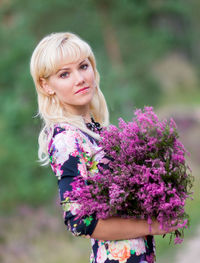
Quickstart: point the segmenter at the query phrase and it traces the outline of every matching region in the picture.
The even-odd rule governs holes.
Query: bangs
[[[72,63],[76,63],[78,61],[83,59],[83,60],[88,57],[91,56],[92,52],[88,44],[83,41],[76,41],[76,39],[63,39],[59,44],[56,49],[54,48],[49,47],[49,50],[47,51],[46,58],[46,71],[44,75],[47,77],[52,74],[53,74],[58,70],[60,66],[64,59],[64,63],[68,64]]]

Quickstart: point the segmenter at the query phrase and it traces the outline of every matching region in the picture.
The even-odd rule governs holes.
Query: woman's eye
[[[83,66],[82,64],[80,68],[85,70],[86,69],[88,68],[88,64],[83,64]]]
[[[69,76],[69,73],[67,72],[63,72],[60,76],[61,78],[65,78]]]

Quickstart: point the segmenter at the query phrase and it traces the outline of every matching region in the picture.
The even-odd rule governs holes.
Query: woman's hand
[[[150,234],[153,235],[163,235],[174,231],[178,229],[178,226],[173,226],[169,227],[166,231],[166,229],[162,229],[159,222],[156,219],[155,222],[154,220],[150,226],[149,224],[150,230]]]

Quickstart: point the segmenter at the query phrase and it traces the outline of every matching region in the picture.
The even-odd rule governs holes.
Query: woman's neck
[[[67,112],[73,115],[77,115],[82,116],[83,119],[85,123],[91,122],[91,120],[92,114],[91,116],[89,105],[82,107],[83,106],[70,107],[65,105],[65,107],[64,107],[66,111],[67,114]]]

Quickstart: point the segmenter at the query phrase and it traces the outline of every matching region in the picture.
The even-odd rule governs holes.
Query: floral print
[[[109,250],[108,258],[111,260],[118,260],[119,262],[126,263],[128,258],[130,258],[131,255],[130,242],[127,240],[123,241],[118,241],[110,242],[108,246],[108,252]]]
[[[99,247],[97,251],[97,258],[96,259],[98,263],[103,263],[107,260],[108,254],[107,256],[107,251],[105,247],[106,246],[103,246],[99,245]],[[91,261],[94,262],[94,261],[95,260]]]
[[[118,263],[154,263],[155,258],[154,251],[154,241],[152,236],[148,236],[148,237],[125,240],[113,241],[108,241],[94,240],[91,242],[93,250],[93,254],[96,255],[96,259],[92,255],[90,262],[91,263],[109,263],[113,262]]]
[[[133,239],[130,241],[131,251],[136,253],[136,255],[138,255],[142,254],[146,252],[146,248],[145,246],[144,239],[142,238],[136,238],[138,239]]]
[[[80,205],[76,203],[70,202],[69,198],[65,196],[65,192],[72,190],[71,184],[75,176],[80,175],[84,177],[89,173],[92,174],[98,172],[98,165],[106,165],[106,161],[102,152],[92,157],[94,153],[98,152],[100,149],[96,140],[72,125],[67,124],[55,125],[54,132],[49,144],[48,151],[52,169],[58,179],[58,184],[61,204],[64,212],[64,220],[68,230],[72,232],[73,235],[78,236],[83,236],[91,239],[92,251],[90,258],[90,263],[153,263],[155,258],[154,253],[154,240],[152,236],[142,237],[128,240],[108,241],[97,240],[90,238],[95,228],[98,221],[95,217],[95,215],[90,216],[79,219],[76,218],[76,210]]]

